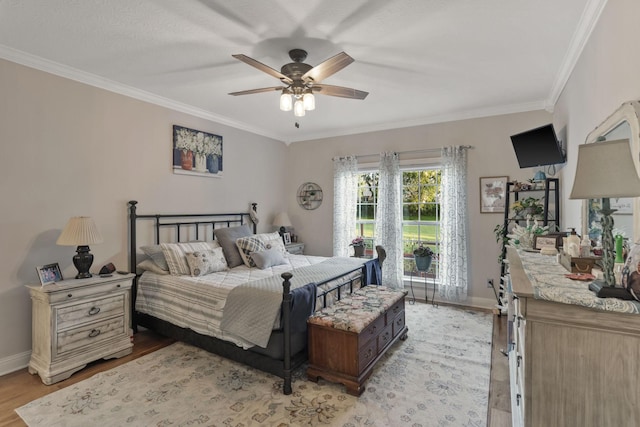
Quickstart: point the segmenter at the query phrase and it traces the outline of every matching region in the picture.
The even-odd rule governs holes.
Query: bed
[[[307,342],[306,319],[314,311],[329,305],[363,286],[380,284],[384,249],[377,247],[378,257],[373,259],[353,258],[332,258],[287,254],[278,232],[257,234],[257,204],[252,204],[248,212],[201,214],[137,214],[137,201],[129,201],[128,206],[130,243],[129,254],[130,271],[136,274],[132,294],[132,319],[134,332],[140,326],[283,378],[283,394],[291,394],[291,372],[307,360]]]

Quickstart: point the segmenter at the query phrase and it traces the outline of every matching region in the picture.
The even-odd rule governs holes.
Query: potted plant
[[[413,251],[414,258],[417,270],[420,271],[428,271],[431,265],[434,253],[431,248],[420,243],[418,247],[415,249]]]
[[[540,200],[533,197],[528,197],[522,200],[514,202],[511,206],[511,208],[515,213],[517,217],[521,215],[526,218],[530,215],[534,218],[539,216],[543,214],[544,210],[543,206]]]
[[[362,257],[364,254],[365,247],[364,242],[364,238],[361,236],[359,236],[352,240],[350,246],[353,246],[354,250],[354,256],[357,257]]]

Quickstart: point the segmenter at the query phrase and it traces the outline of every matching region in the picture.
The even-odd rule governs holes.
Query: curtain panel
[[[350,256],[350,243],[355,238],[356,224],[358,180],[358,166],[356,156],[347,156],[349,157],[334,158],[334,202],[333,235],[333,256],[347,257]]]

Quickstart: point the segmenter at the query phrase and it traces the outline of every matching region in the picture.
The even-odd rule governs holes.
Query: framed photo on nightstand
[[[288,232],[286,232],[282,234],[283,240],[285,245],[287,245],[292,243],[291,238],[291,234]]]
[[[55,263],[37,267],[38,275],[42,286],[59,282],[63,280],[62,274],[58,263]]]

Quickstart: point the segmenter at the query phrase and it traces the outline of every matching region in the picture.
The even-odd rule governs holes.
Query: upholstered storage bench
[[[329,381],[340,383],[346,386],[347,393],[358,396],[364,391],[364,383],[371,373],[375,364],[392,344],[399,339],[406,339],[408,329],[405,323],[404,299],[407,291],[392,290],[382,286],[367,286],[356,291],[351,295],[316,313],[308,319],[309,366],[307,372],[308,379],[317,383],[319,376]]]

